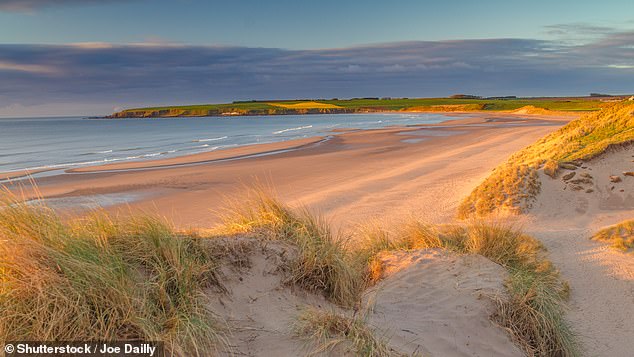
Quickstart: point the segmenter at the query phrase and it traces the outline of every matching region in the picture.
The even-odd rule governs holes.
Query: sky
[[[387,1],[181,0],[0,0],[0,116],[103,115],[122,108],[146,106],[225,102],[233,100],[295,98],[337,98],[372,96],[411,97],[445,96],[457,93],[530,96],[585,95],[591,92],[634,93],[634,0],[582,1],[513,1],[419,1],[401,0]]]

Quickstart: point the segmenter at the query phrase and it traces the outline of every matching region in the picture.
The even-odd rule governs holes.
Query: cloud
[[[0,0],[0,11],[19,12],[26,12],[41,8],[58,6],[71,5],[98,4],[129,1],[131,0]]]
[[[553,25],[545,26],[548,34],[555,35],[604,35],[619,32],[618,28],[607,26],[600,26],[587,23],[569,23],[565,24],[557,24]]]
[[[0,61],[0,73],[4,71],[16,71],[37,74],[54,74],[59,72],[56,69],[50,66],[34,64],[25,64],[15,63]]]
[[[98,44],[51,45],[0,45],[0,107],[56,105],[60,103],[76,103],[84,111],[88,102],[96,109],[147,105],[203,103],[250,99],[355,97],[360,96],[392,96],[396,97],[441,96],[457,93],[472,93],[482,95],[579,95],[594,92],[622,93],[634,92],[634,32],[613,32],[587,43],[571,45],[564,42],[523,39],[499,39],[387,43],[334,49],[308,50],[211,46],[195,46],[159,43],[126,45]]]

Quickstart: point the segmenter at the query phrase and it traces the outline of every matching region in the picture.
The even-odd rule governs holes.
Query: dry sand
[[[568,280],[572,291],[568,316],[572,325],[579,334],[588,356],[632,356],[634,349],[634,324],[631,319],[634,314],[634,255],[610,249],[605,243],[591,241],[590,237],[603,227],[634,218],[634,177],[623,175],[623,172],[634,171],[634,146],[607,153],[586,163],[576,171],[575,177],[565,183],[562,177],[572,171],[566,170],[556,179],[541,175],[542,191],[525,225],[528,232],[543,242],[549,251],[551,260],[561,271],[564,279]],[[588,175],[592,176],[591,182],[571,182]],[[612,183],[609,176],[619,176],[622,182]],[[582,189],[574,190],[573,186],[581,186]]]
[[[247,252],[242,252],[249,262],[243,262],[243,266],[229,265],[223,266],[223,283],[228,290],[226,294],[214,292],[209,293],[212,298],[210,309],[224,319],[230,330],[226,337],[228,344],[222,355],[231,356],[295,356],[304,355],[310,352],[310,347],[294,333],[293,328],[301,311],[309,306],[318,306],[335,309],[324,298],[285,286],[279,267],[284,256],[288,256],[292,248],[278,243],[269,244],[264,246],[245,240]]]
[[[258,182],[274,186],[281,200],[294,205],[305,205],[314,212],[320,212],[338,229],[347,229],[370,220],[390,221],[413,215],[434,223],[453,221],[457,204],[495,167],[513,153],[564,124],[566,120],[525,119],[515,116],[481,114],[469,116],[463,120],[417,127],[345,132],[323,142],[310,141],[276,146],[278,153],[262,156],[244,156],[273,150],[270,146],[243,148],[196,158],[187,157],[165,161],[83,169],[79,172],[41,178],[36,181],[44,198],[63,198],[66,204],[74,198],[126,195],[138,199],[128,205],[114,205],[106,209],[126,214],[130,211],[142,210],[167,216],[179,227],[208,227],[218,222],[215,211],[224,205],[223,198],[244,192],[244,187]],[[434,251],[387,257],[387,263],[401,267],[376,288],[375,308],[369,322],[380,332],[392,337],[392,346],[404,352],[427,352],[437,356],[511,356],[520,354],[503,329],[488,320],[491,306],[487,295],[499,293],[505,274],[503,269],[481,257],[459,257]],[[227,319],[234,332],[228,339],[236,355],[259,356],[293,356],[303,353],[304,344],[290,330],[290,324],[305,304],[329,307],[322,299],[280,287],[280,277],[272,273],[273,266],[265,251],[255,256],[252,268],[241,275],[227,273],[228,298],[220,299],[212,308]],[[24,188],[26,196],[35,194],[28,185]],[[241,156],[237,161],[225,159]]]
[[[440,356],[523,356],[522,351],[516,347],[505,330],[494,325],[489,318],[494,311],[491,296],[498,296],[504,292],[503,283],[507,275],[504,268],[481,256],[475,255],[458,255],[436,249],[409,252],[396,252],[381,256],[387,277],[368,293],[368,301],[373,306],[373,312],[370,316],[370,322],[375,326],[379,326],[389,334],[391,345],[407,355]]]

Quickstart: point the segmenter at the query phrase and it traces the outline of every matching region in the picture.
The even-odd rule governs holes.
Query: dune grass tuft
[[[321,292],[331,301],[340,305],[349,307],[357,304],[366,285],[365,270],[346,247],[347,240],[333,235],[327,225],[304,210],[297,213],[261,191],[253,191],[246,203],[232,204],[224,215],[224,223],[221,232],[225,234],[247,234],[259,239],[285,241],[297,247],[297,256],[289,261],[288,269],[289,273],[288,282],[310,291]]]
[[[460,205],[458,215],[462,218],[477,216],[485,216],[495,212],[518,214],[527,212],[542,188],[538,173],[539,169],[551,177],[556,177],[561,168],[568,162],[579,160],[588,160],[596,157],[612,147],[631,144],[634,140],[634,103],[626,101],[605,108],[598,112],[584,116],[571,122],[526,148],[512,155],[507,161],[496,168]]]
[[[119,220],[97,213],[80,221],[64,222],[50,209],[40,204],[28,204],[11,197],[5,197],[0,208],[0,284],[0,335],[3,340],[162,340],[173,355],[197,355],[215,348],[223,342],[220,325],[205,307],[202,289],[207,286],[219,286],[213,262],[195,239],[175,233],[170,226],[160,220],[144,217]]]
[[[623,251],[627,251],[634,248],[634,220],[627,220],[616,225],[603,229],[596,233],[593,237],[594,240],[609,242],[613,248],[618,249]]]
[[[569,293],[569,286],[559,278],[559,274],[550,262],[544,258],[544,249],[538,241],[511,226],[497,222],[473,221],[466,225],[433,226],[414,221],[405,225],[393,235],[376,227],[366,229],[364,243],[361,250],[371,266],[376,280],[380,275],[381,267],[376,258],[381,251],[441,248],[460,253],[479,254],[505,267],[510,275],[506,285],[508,296],[498,299],[496,312],[493,317],[495,321],[509,330],[522,348],[531,356],[575,356],[579,354],[576,339],[564,317],[564,303]]]
[[[319,354],[333,351],[336,347],[345,348],[351,348],[356,356],[379,357],[401,356],[401,354],[394,351],[388,346],[387,341],[376,337],[374,331],[368,327],[363,316],[357,315],[350,317],[343,313],[313,308],[308,308],[299,318],[295,330],[298,335],[316,343],[314,354]]]

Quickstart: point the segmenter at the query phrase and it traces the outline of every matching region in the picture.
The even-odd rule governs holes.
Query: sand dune
[[[503,282],[506,277],[505,269],[480,256],[474,255],[460,256],[439,250],[423,250],[411,252],[395,252],[384,255],[381,260],[385,266],[385,279],[366,294],[363,309],[369,326],[397,354],[432,356],[521,356],[522,352],[517,348],[505,330],[491,322],[489,317],[493,310],[491,297],[503,294]],[[356,313],[336,306],[319,296],[285,285],[283,272],[279,268],[286,257],[293,255],[293,247],[280,243],[263,244],[253,240],[241,239],[243,264],[223,264],[223,283],[228,293],[208,292],[213,296],[210,308],[229,325],[230,331],[226,336],[228,343],[222,355],[261,356],[289,356],[308,355],[316,351],[317,346],[298,335],[294,328],[301,313],[310,308],[341,313],[352,316]],[[346,343],[339,343],[332,348],[316,354],[328,356],[356,356]]]
[[[503,283],[507,276],[505,269],[481,256],[475,255],[460,256],[439,250],[422,250],[422,251],[390,253],[382,258],[385,267],[386,279],[377,285],[369,294],[368,300],[374,303],[373,312],[370,319],[373,324],[387,330],[391,338],[391,344],[409,355],[416,353],[433,356],[523,356],[522,351],[514,345],[506,331],[492,323],[489,317],[494,312],[490,297],[504,294]]]

